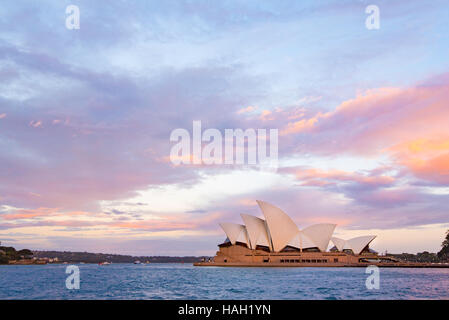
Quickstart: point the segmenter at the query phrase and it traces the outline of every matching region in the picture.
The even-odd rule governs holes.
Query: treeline
[[[115,263],[132,263],[138,260],[142,262],[159,263],[191,263],[200,261],[203,258],[210,258],[208,257],[184,256],[183,257],[161,256],[133,256],[129,255],[107,254],[99,253],[79,252],[57,251],[33,251],[34,257],[39,258],[47,258],[51,259],[58,258],[59,262],[78,263],[80,262],[91,263],[110,262]]]
[[[422,262],[431,263],[446,262],[446,259],[443,259],[439,257],[437,253],[432,253],[425,251],[420,253],[414,254],[407,253],[397,254],[388,254],[388,256],[392,256],[404,261],[413,262]]]
[[[441,245],[441,250],[437,253],[431,253],[427,251],[415,254],[404,253],[400,254],[391,254],[389,255],[400,259],[405,261],[414,262],[440,263],[441,262],[449,262],[449,230],[448,230],[444,239]]]
[[[0,264],[7,264],[11,260],[15,260],[28,259],[32,257],[33,255],[32,251],[28,249],[17,250],[13,247],[0,246]]]

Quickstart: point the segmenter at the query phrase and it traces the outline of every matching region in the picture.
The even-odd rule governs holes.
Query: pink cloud
[[[396,161],[401,165],[405,166],[409,170],[416,176],[423,179],[443,184],[449,184],[449,138],[437,138],[432,140],[426,139],[419,139],[405,142],[394,146],[390,148],[390,152],[394,153]]]
[[[36,209],[18,209],[14,210],[10,213],[5,213],[0,215],[0,219],[7,220],[18,220],[38,218],[43,218],[47,217],[60,216],[64,217],[69,216],[93,216],[98,215],[97,213],[81,211],[72,211],[64,212],[59,209],[61,208],[38,208]]]
[[[38,120],[33,120],[28,124],[32,127],[35,128],[42,127],[42,121]]]
[[[449,181],[446,162],[449,151],[449,109],[446,104],[449,99],[449,76],[439,77],[437,82],[431,82],[418,86],[404,89],[396,88],[385,88],[367,91],[350,100],[341,103],[335,110],[328,112],[318,112],[293,121],[289,121],[283,126],[280,118],[275,120],[283,127],[280,132],[284,137],[284,142],[290,146],[297,143],[297,139],[301,139],[302,152],[308,152],[316,155],[349,154],[366,157],[381,156],[387,156],[395,162],[397,166],[404,166],[412,173],[422,178],[446,184]]]
[[[243,114],[252,112],[256,110],[256,107],[252,106],[247,106],[249,107],[243,108],[237,111],[237,114]]]
[[[336,182],[356,182],[362,184],[374,186],[384,186],[393,184],[395,180],[392,176],[380,175],[375,176],[354,172],[348,172],[340,170],[323,170],[311,168],[306,168],[301,167],[297,168],[285,168],[280,171],[294,174],[297,179],[301,181],[301,185],[306,185],[321,186],[335,183]]]

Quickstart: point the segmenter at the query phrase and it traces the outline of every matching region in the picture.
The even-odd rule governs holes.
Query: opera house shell
[[[219,250],[213,259],[194,264],[200,266],[344,266],[365,265],[369,263],[394,263],[399,262],[392,258],[378,256],[376,252],[369,248],[369,244],[376,238],[372,235],[362,236],[347,240],[342,239],[332,236],[337,225],[329,223],[323,223],[312,225],[300,230],[290,217],[278,207],[263,201],[257,201],[265,219],[245,214],[240,214],[244,224],[226,223],[219,223],[227,237],[224,243],[218,245]],[[334,245],[329,251],[330,244]]]

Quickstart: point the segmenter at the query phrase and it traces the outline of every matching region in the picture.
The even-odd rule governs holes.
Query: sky
[[[225,236],[218,222],[241,222],[241,212],[262,217],[255,200],[264,200],[281,208],[302,228],[318,222],[337,223],[335,235],[346,238],[369,234],[378,235],[371,246],[379,252],[405,252],[438,251],[449,224],[449,13],[446,1],[355,1],[105,1],[60,1],[9,1],[0,7],[0,240],[3,245],[40,250],[64,250],[146,255],[214,255]],[[269,171],[246,165],[174,165],[169,158],[172,145],[170,133],[180,127],[191,132],[193,121],[201,121],[203,129],[278,129],[278,169]],[[66,6],[77,5],[80,11],[80,29],[66,28]],[[380,29],[367,29],[367,5],[379,6]]]

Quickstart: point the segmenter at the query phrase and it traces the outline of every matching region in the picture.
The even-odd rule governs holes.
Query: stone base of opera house
[[[194,263],[194,266],[236,267],[365,267],[371,265],[376,265],[380,267],[392,267],[433,268],[449,268],[449,264],[417,263],[406,262],[387,256],[380,256],[374,253],[365,253],[358,255],[349,254],[344,252],[269,252],[262,250],[253,250],[241,245],[237,245],[221,246],[215,257],[210,261],[206,261]]]

